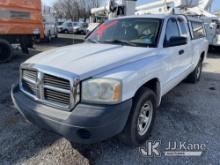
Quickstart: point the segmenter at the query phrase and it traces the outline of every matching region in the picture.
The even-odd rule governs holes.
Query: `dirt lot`
[[[161,106],[158,111],[155,125],[150,140],[156,140],[160,139],[162,143],[161,152],[167,147],[169,141],[185,142],[194,144],[206,144],[206,150],[201,157],[167,157],[163,156],[159,158],[147,158],[142,156],[139,152],[138,148],[129,148],[120,143],[116,138],[92,145],[86,145],[72,144],[66,140],[54,134],[42,130],[29,123],[25,122],[18,112],[14,109],[10,96],[10,86],[18,80],[19,64],[26,60],[29,56],[18,53],[11,63],[0,65],[0,156],[0,164],[39,164],[43,165],[54,164],[124,164],[177,164],[184,164],[215,165],[220,164],[220,145],[219,141],[220,131],[220,125],[219,121],[220,117],[220,53],[209,53],[201,82],[195,85],[182,83],[163,98]],[[31,54],[34,55],[45,50],[70,44],[72,44],[72,39],[58,39],[48,45],[46,43],[36,46],[36,49],[31,51]]]

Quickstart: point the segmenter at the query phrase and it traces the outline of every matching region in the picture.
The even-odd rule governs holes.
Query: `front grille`
[[[32,95],[36,96],[37,94],[37,88],[36,84],[37,80],[37,73],[36,71],[28,70],[23,70],[22,73],[22,83],[24,90],[25,90]]]
[[[37,94],[37,90],[36,85],[24,80],[22,80],[23,88],[31,94],[36,96]]]
[[[46,101],[49,101],[62,104],[65,105],[69,105],[70,101],[70,94],[59,92],[54,90],[46,89],[44,91],[44,96]]]
[[[46,74],[44,74],[44,85],[49,86],[57,87],[58,88],[63,89],[70,90],[70,83],[69,81],[62,78],[60,78]]]
[[[27,80],[28,82],[28,80],[32,81],[36,83],[37,79],[37,71],[29,70],[23,70],[22,75],[23,73],[23,79]]]
[[[75,106],[77,100],[74,100],[75,96],[74,92],[70,92],[75,90],[71,89],[70,80],[41,72],[26,69],[22,69],[22,75],[21,82],[23,91],[29,95],[42,102],[47,104],[54,105],[59,107],[68,108],[68,109],[74,106]]]
[[[62,104],[62,105],[67,106],[70,104],[70,90],[71,90],[70,86],[70,82],[68,80],[54,76],[46,74],[45,73],[43,77],[44,91],[44,97],[46,101]]]

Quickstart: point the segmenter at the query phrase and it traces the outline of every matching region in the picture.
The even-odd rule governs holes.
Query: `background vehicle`
[[[74,25],[73,28],[73,32],[75,33],[86,34],[87,32],[88,24],[83,22],[77,22],[72,25]]]
[[[45,40],[48,42],[50,42],[53,37],[57,38],[58,36],[58,31],[56,19],[53,15],[53,13],[51,11],[51,7],[45,6],[44,7],[44,8],[42,12],[43,12],[43,18],[44,28],[44,32]]]
[[[57,26],[61,26],[64,22],[65,21],[57,21]]]
[[[89,29],[94,29],[99,25],[109,19],[115,18],[119,16],[125,16],[134,15],[135,11],[136,3],[137,0],[106,0],[104,4],[105,5],[98,8],[95,8],[91,9],[90,23],[89,26],[88,32],[92,30]],[[94,26],[97,25],[96,27]]]
[[[58,31],[56,23],[56,19],[50,15],[45,15],[43,16],[44,30],[45,40],[49,42],[50,42],[53,37],[57,38],[58,36]]]
[[[57,29],[58,33],[60,33],[62,29],[62,25],[66,22],[64,21],[57,21]]]
[[[42,39],[44,38],[42,18],[41,11],[41,1],[39,0],[32,1],[30,0],[8,0],[6,1],[0,1],[0,56],[0,62],[6,62],[10,60],[12,56],[12,48],[10,44],[20,44],[21,48],[24,53],[28,53],[28,48],[31,48],[33,45],[33,38]]]
[[[73,23],[69,21],[64,22],[60,27],[59,25],[58,29],[59,33],[73,33]]]
[[[59,25],[59,30],[57,30],[61,33],[79,33],[86,34],[88,25],[87,23],[79,22],[74,22],[66,21],[68,22],[64,22],[60,27]]]

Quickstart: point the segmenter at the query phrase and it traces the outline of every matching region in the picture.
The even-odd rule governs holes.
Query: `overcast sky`
[[[213,7],[213,11],[220,10],[220,0],[214,0]],[[56,0],[43,0],[44,3],[48,5],[52,5]],[[138,0],[138,4],[143,4],[144,3],[156,1],[154,0]]]

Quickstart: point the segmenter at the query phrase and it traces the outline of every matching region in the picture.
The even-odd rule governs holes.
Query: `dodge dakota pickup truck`
[[[163,96],[177,85],[184,80],[194,83],[198,82],[201,76],[203,63],[206,57],[208,48],[203,22],[198,20],[181,15],[145,15],[143,16],[132,16],[113,19],[104,23],[94,30],[86,39],[84,43],[60,48],[47,51],[33,57],[21,64],[20,71],[20,79],[18,84],[12,87],[11,95],[16,108],[27,120],[41,128],[49,130],[61,135],[73,142],[86,144],[99,142],[117,135],[125,143],[133,146],[137,146],[145,142],[148,137],[154,122],[157,108],[160,104]]]

